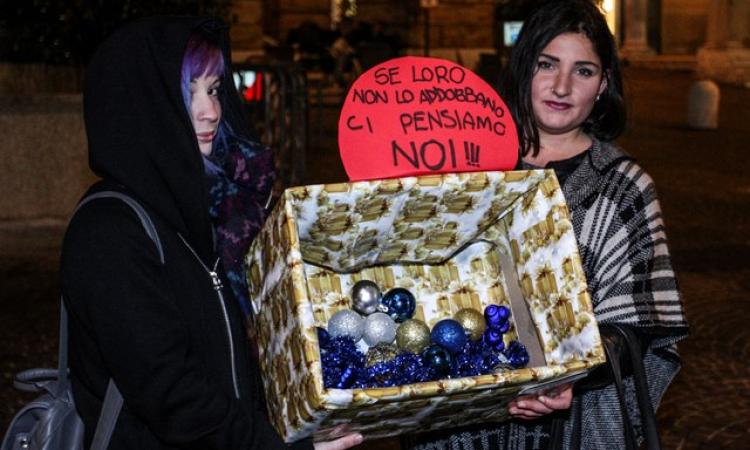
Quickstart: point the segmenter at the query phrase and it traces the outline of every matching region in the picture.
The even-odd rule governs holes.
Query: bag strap
[[[615,324],[613,327],[622,337],[625,342],[633,374],[633,378],[637,401],[640,413],[644,437],[647,450],[661,450],[660,440],[657,429],[656,418],[648,387],[646,375],[642,357],[643,353],[641,349],[640,342],[635,332],[631,327],[623,325]]]
[[[638,448],[632,424],[628,415],[624,395],[620,365],[620,356],[627,358],[631,365],[636,396],[640,413],[643,432],[647,450],[662,450],[656,424],[656,419],[648,388],[639,339],[634,330],[626,325],[616,324],[606,324],[605,326],[615,332],[624,346],[623,355],[618,354],[613,350],[615,346],[603,339],[608,361],[611,366],[623,416],[623,422],[626,428],[626,446],[631,440],[634,450]]]
[[[602,340],[608,363],[611,369],[618,398],[624,431],[625,446],[627,450],[637,450],[638,448],[632,423],[628,412],[624,389],[624,384],[622,378],[622,373],[619,360],[620,356],[616,349],[616,344],[608,340]]]
[[[106,450],[123,404],[123,398],[113,379],[110,378],[90,450]],[[123,193],[115,191],[103,191],[88,196],[81,200],[73,213],[74,214],[82,207],[91,201],[102,198],[115,198],[121,200],[133,209],[143,226],[146,233],[156,246],[161,264],[165,263],[163,248],[157,231],[150,217],[143,207],[133,198]],[[59,381],[58,390],[67,387],[68,379],[67,367],[68,345],[68,319],[66,309],[61,297],[60,335],[58,377]]]
[[[90,195],[81,200],[73,214],[86,204],[96,199],[105,198],[117,198],[124,202],[133,209],[141,222],[148,236],[156,245],[161,263],[164,264],[165,262],[163,250],[160,238],[152,221],[149,215],[145,210],[142,205],[129,195],[115,191],[102,191]]]
[[[106,450],[115,427],[116,423],[118,417],[124,401],[122,395],[114,382],[113,378],[110,378],[95,432],[92,441],[91,450]]]
[[[68,320],[67,311],[64,304],[63,296],[61,294],[60,301],[60,314],[58,359],[57,388],[56,396],[59,398],[64,393],[68,386],[69,381],[68,376]]]

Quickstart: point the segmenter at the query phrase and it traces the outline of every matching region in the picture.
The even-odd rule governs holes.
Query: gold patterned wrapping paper
[[[287,443],[313,435],[324,440],[335,425],[346,423],[369,438],[392,436],[414,430],[425,431],[490,420],[503,420],[507,413],[505,406],[523,387],[588,370],[605,361],[568,210],[553,171],[524,171],[467,173],[288,188],[248,252],[246,260],[270,418]],[[486,375],[375,389],[324,389],[316,327],[325,327],[331,314],[351,306],[349,295],[352,285],[361,278],[375,281],[384,292],[393,287],[405,287],[414,293],[418,302],[415,316],[431,326],[467,306],[481,311],[489,304],[507,305],[512,310],[514,322],[506,340],[525,335],[524,345],[538,348],[541,362],[533,367]]]

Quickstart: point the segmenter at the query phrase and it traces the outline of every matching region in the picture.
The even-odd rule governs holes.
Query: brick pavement
[[[748,296],[750,289],[750,160],[744,152],[750,139],[750,89],[722,86],[720,129],[716,131],[695,131],[684,128],[685,95],[692,80],[690,74],[681,72],[653,72],[631,68],[626,71],[627,88],[632,109],[630,130],[619,142],[637,157],[656,180],[664,212],[670,245],[692,329],[692,336],[680,346],[684,361],[683,369],[666,395],[658,414],[664,449],[745,449],[750,435],[750,337]],[[4,426],[23,399],[10,389],[10,376],[21,368],[44,363],[54,358],[57,293],[56,265],[60,230],[55,224],[42,224],[29,228],[0,224],[0,393],[0,429]],[[312,108],[311,113],[311,145],[306,183],[343,181],[344,173],[335,151],[336,108]],[[363,444],[365,450],[390,450],[399,448],[394,439]]]
[[[747,363],[750,352],[750,298],[750,161],[745,153],[750,136],[750,89],[721,86],[720,130],[714,131],[697,131],[684,128],[685,95],[692,79],[687,75],[658,72],[649,74],[630,70],[628,77],[634,96],[633,126],[621,143],[637,156],[656,181],[664,213],[669,241],[691,329],[691,337],[680,345],[683,362],[683,369],[666,395],[658,415],[664,447],[670,449],[750,449],[750,367]]]

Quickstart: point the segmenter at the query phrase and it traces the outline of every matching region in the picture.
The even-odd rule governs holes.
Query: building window
[[[331,0],[331,23],[334,24],[339,23],[345,18],[354,18],[357,14],[357,0]]]

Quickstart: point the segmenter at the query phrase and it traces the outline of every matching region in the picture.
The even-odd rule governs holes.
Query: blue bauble
[[[317,327],[317,332],[319,343],[319,347],[322,349],[327,348],[330,343],[331,339],[330,335],[325,328],[319,327]]]
[[[497,351],[503,351],[505,347],[503,337],[503,333],[495,328],[487,328],[483,336],[484,343],[489,347]]]
[[[443,348],[437,345],[432,345],[424,350],[422,354],[423,363],[434,371],[437,376],[444,376],[451,372],[451,355]]]
[[[458,321],[451,319],[444,319],[436,323],[431,332],[431,341],[436,344],[455,354],[461,351],[467,342],[468,340],[466,332]]]
[[[406,289],[402,288],[393,288],[383,295],[381,302],[387,309],[387,314],[395,321],[399,323],[412,318],[416,309],[416,301],[414,295]]]
[[[507,323],[510,316],[510,309],[505,306],[495,305],[488,305],[485,309],[484,314],[488,327],[495,328],[501,327],[506,323]]]
[[[529,356],[527,351],[524,345],[518,341],[515,340],[510,343],[508,347],[504,353],[508,359],[510,364],[513,368],[520,368],[524,367],[528,364],[529,360]]]

